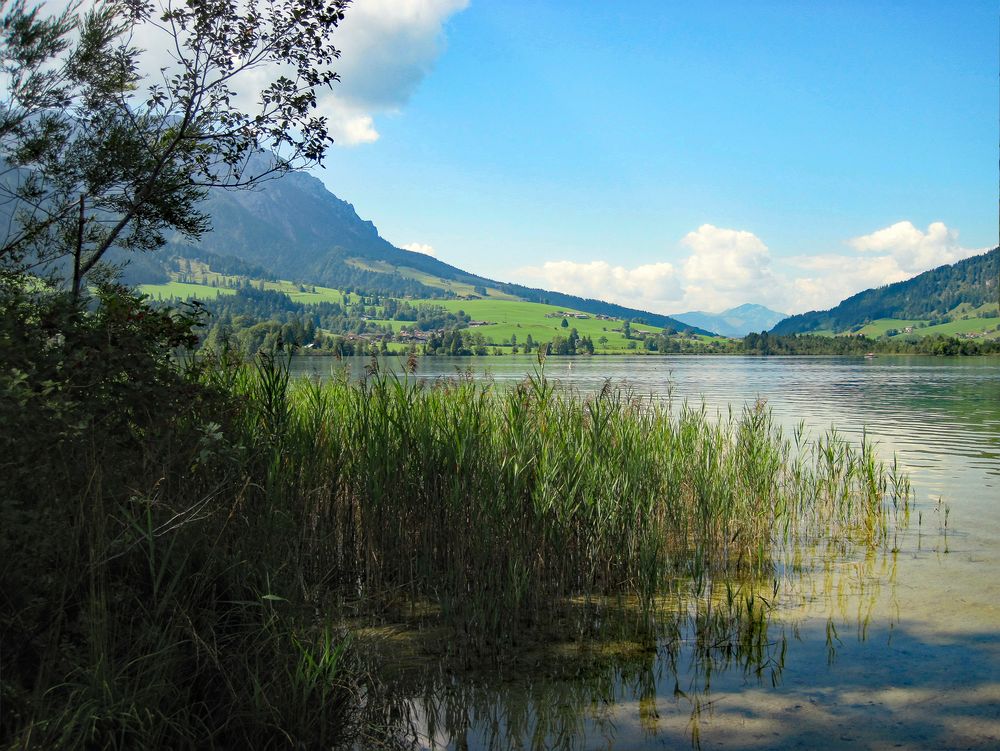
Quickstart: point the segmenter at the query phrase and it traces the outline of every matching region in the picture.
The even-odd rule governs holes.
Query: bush
[[[284,549],[272,545],[273,558],[248,548],[246,540],[266,539],[271,513],[251,515],[240,509],[254,452],[232,438],[240,410],[225,390],[225,367],[206,377],[203,365],[177,364],[176,349],[193,345],[199,310],[155,309],[123,287],[103,286],[86,307],[26,279],[5,279],[0,297],[0,628],[0,744],[35,748],[284,747],[291,743],[332,747],[346,737],[356,695],[347,676],[343,635],[310,627],[294,605],[273,592],[286,586],[270,573],[280,569]]]

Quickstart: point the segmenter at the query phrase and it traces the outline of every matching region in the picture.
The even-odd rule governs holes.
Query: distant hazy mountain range
[[[747,303],[715,314],[702,311],[693,311],[671,315],[676,319],[690,325],[710,330],[727,337],[742,337],[749,333],[767,331],[780,321],[789,316],[758,304]]]
[[[831,310],[810,312],[789,317],[779,322],[771,331],[778,334],[804,333],[818,331],[844,332],[872,321],[883,319],[914,320],[930,320],[942,317],[961,307],[976,309],[985,306],[994,307],[998,299],[997,287],[1000,275],[1000,248],[953,264],[937,267],[905,281],[861,292],[845,300]],[[989,310],[980,312],[986,316],[993,312]]]

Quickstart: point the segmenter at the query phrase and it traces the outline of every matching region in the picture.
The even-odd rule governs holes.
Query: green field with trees
[[[140,285],[139,290],[158,302],[178,304],[195,298],[207,303],[211,314],[204,338],[211,346],[228,336],[251,355],[266,343],[273,346],[282,330],[281,342],[301,348],[313,344],[318,352],[338,351],[344,354],[369,354],[373,345],[377,351],[402,352],[412,348],[422,354],[479,354],[489,355],[534,352],[547,345],[552,354],[618,354],[657,351],[722,351],[723,339],[697,335],[555,306],[512,299],[508,296],[467,299],[429,298],[406,299],[358,290],[350,292],[285,281],[219,274],[207,264],[179,259],[181,270],[173,271],[174,282]],[[218,301],[219,294],[236,295],[232,299]],[[462,341],[455,345],[456,330]],[[274,335],[260,337],[261,331]]]
[[[273,351],[278,344],[297,351],[350,356],[410,352],[425,355],[500,355],[542,351],[559,355],[646,354],[868,354],[987,354],[1000,351],[1000,339],[989,306],[956,309],[953,320],[942,323],[888,319],[874,322],[842,336],[824,331],[806,335],[751,334],[741,339],[703,336],[531,302],[497,299],[405,299],[269,280],[217,275],[204,265],[197,271],[207,283],[175,282],[139,287],[155,301],[179,304],[191,297],[205,301],[210,315],[201,331],[201,343],[210,348],[233,345],[250,355],[260,350]]]
[[[875,320],[858,328],[857,333],[872,337],[903,337],[944,336],[953,337],[975,335],[985,338],[1000,338],[1000,320],[997,316],[997,304],[989,303],[975,307],[966,304],[959,306],[943,315],[920,320],[888,318]]]

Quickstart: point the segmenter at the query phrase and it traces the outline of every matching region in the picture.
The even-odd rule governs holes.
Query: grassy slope
[[[881,319],[874,321],[862,328],[859,332],[873,338],[884,335],[887,330],[893,328],[898,329],[901,333],[896,336],[931,336],[940,334],[947,336],[959,336],[969,333],[980,333],[987,338],[997,337],[1000,333],[993,329],[998,324],[998,319],[981,319],[972,318],[965,320],[957,320],[942,324],[920,328],[915,328],[911,334],[902,334],[904,327],[909,326],[915,326],[922,322],[891,319]]]
[[[220,295],[234,294],[236,290],[231,288],[219,287],[212,287],[207,285],[173,281],[163,284],[148,284],[139,286],[140,291],[155,300],[186,299],[213,300]]]
[[[299,285],[288,281],[264,281],[220,273],[212,270],[207,263],[195,260],[183,259],[181,271],[172,273],[173,281],[165,284],[154,284],[140,285],[139,290],[156,300],[181,299],[215,299],[221,294],[234,294],[236,286],[248,281],[254,287],[278,291],[286,294],[294,301],[306,304],[329,302],[344,304],[344,294],[340,290],[319,286],[303,285],[307,291],[302,291]],[[176,280],[183,275],[194,280],[193,282],[183,282]],[[357,300],[357,296],[352,296],[351,301]]]
[[[466,333],[479,333],[498,346],[515,335],[519,345],[523,345],[529,334],[535,342],[546,342],[557,336],[567,337],[575,326],[580,336],[590,336],[599,351],[627,351],[627,342],[622,333],[611,331],[615,328],[621,329],[623,323],[617,320],[579,319],[568,318],[569,327],[561,328],[561,318],[546,318],[545,314],[561,311],[559,307],[527,302],[480,300],[412,300],[413,304],[429,304],[438,305],[454,312],[462,310],[468,314],[476,321],[490,321],[492,325],[467,328]],[[412,322],[384,319],[372,319],[371,323],[381,326],[388,326],[395,332]],[[634,324],[632,330],[656,333],[660,330],[650,326]],[[609,339],[606,346],[600,345],[598,341],[603,335]],[[406,344],[397,344],[395,349],[405,352]],[[500,347],[509,353],[510,347]],[[709,341],[712,337],[698,337]]]
[[[959,336],[970,333],[980,333],[986,338],[995,338],[1000,337],[997,327],[1000,323],[999,318],[981,318],[981,314],[996,310],[996,304],[992,303],[978,307],[962,304],[948,313],[955,319],[949,322],[932,326],[923,325],[928,321],[916,319],[900,319],[886,318],[873,320],[857,332],[872,338],[883,336],[890,329],[897,329],[900,333],[896,336],[932,336],[936,335]],[[833,335],[833,331],[823,330],[812,333],[823,335]],[[911,326],[915,328],[911,334],[902,333],[905,328]]]
[[[945,315],[954,318],[956,311],[963,312],[972,305],[996,311],[998,302],[995,286],[1000,247],[984,253],[967,258],[951,265],[946,264],[929,270],[906,280],[881,287],[864,290],[846,299],[828,310],[814,311],[795,315],[783,320],[771,329],[771,333],[815,332],[820,329],[843,333],[849,330],[861,330],[866,324],[879,322],[882,328],[895,327],[895,321],[902,321],[897,316],[922,316],[924,320]],[[939,329],[931,333],[925,329],[914,334],[957,334],[970,333],[962,325],[949,329]],[[982,331],[994,328],[987,324],[976,330]],[[870,331],[878,332],[877,326]]]
[[[236,290],[230,287],[215,287],[205,284],[172,281],[165,284],[154,284],[140,285],[139,290],[156,300],[188,299],[214,300],[220,295],[234,294]],[[306,304],[310,304],[326,302],[343,303],[345,295],[339,290],[319,286],[307,288],[306,292],[300,291],[299,286],[287,281],[269,282],[251,281],[252,286],[257,287],[263,284],[264,288],[285,293],[294,301]]]
[[[406,267],[397,267],[383,261],[366,261],[359,259],[352,259],[347,262],[360,269],[383,273],[396,273],[403,277],[417,281],[425,285],[451,292],[460,296],[469,296],[477,294],[474,285],[453,280],[444,279],[422,271]],[[518,298],[491,287],[486,287],[488,297],[503,300],[518,300]]]
[[[484,299],[480,300],[460,300],[432,301],[452,311],[465,310],[475,321],[489,321],[490,325],[470,329],[493,339],[498,344],[516,334],[518,344],[523,344],[529,334],[535,342],[549,341],[556,335],[566,337],[574,327],[582,336],[590,336],[598,349],[626,350],[627,342],[622,333],[611,331],[622,327],[622,322],[615,320],[600,320],[591,315],[588,319],[569,319],[569,327],[561,328],[561,318],[547,318],[545,314],[553,314],[563,309],[556,306],[533,303]],[[632,331],[660,332],[656,327],[634,324]],[[599,344],[599,339],[603,336],[609,339],[606,347]]]
[[[467,331],[480,333],[498,345],[514,336],[522,346],[529,334],[535,342],[548,342],[555,336],[567,337],[574,327],[581,336],[590,336],[599,351],[628,352],[628,341],[620,331],[623,323],[619,320],[600,320],[592,315],[585,319],[568,318],[569,326],[563,329],[560,317],[545,317],[564,310],[557,306],[521,301],[495,290],[489,289],[490,298],[474,300],[419,299],[410,301],[414,305],[427,304],[439,305],[451,311],[465,310],[476,321],[489,321],[490,325],[472,328]],[[166,284],[142,285],[140,290],[156,300],[181,299],[215,300],[220,294],[233,294],[235,289],[223,286],[213,287],[210,283],[227,284],[241,281],[206,269],[196,269],[196,278],[203,279],[205,284],[173,281]],[[303,293],[294,282],[249,280],[252,286],[284,292],[295,301],[303,303],[335,302],[342,303],[344,296],[341,291],[324,287],[308,287],[309,291]],[[458,294],[473,294],[472,286],[455,283],[448,287]],[[657,327],[634,323],[631,330],[658,333]],[[381,325],[388,324],[396,331],[408,322],[378,320],[373,322]],[[435,278],[414,271],[414,278],[426,284]],[[599,343],[601,336],[608,339],[606,346]],[[445,280],[437,280],[437,286],[449,283]],[[397,345],[402,350],[406,345]]]
[[[628,342],[620,331],[623,322],[616,320],[600,320],[592,315],[586,319],[569,318],[569,328],[561,328],[561,318],[545,316],[564,310],[557,306],[522,301],[493,289],[488,289],[488,298],[471,300],[416,299],[410,303],[439,305],[451,311],[465,310],[475,321],[488,321],[489,325],[470,328],[469,332],[478,332],[497,346],[515,336],[522,347],[529,334],[535,342],[548,342],[555,336],[566,336],[575,327],[581,336],[590,336],[599,352],[628,352]],[[996,307],[992,304],[976,308],[963,304],[949,313],[956,319],[947,323],[920,327],[926,320],[880,319],[871,322],[857,332],[873,338],[881,337],[890,329],[902,330],[909,326],[915,327],[912,333],[898,336],[960,336],[976,332],[987,338],[1000,338],[1000,319],[977,317]],[[219,295],[233,294],[235,289],[223,285],[239,283],[243,279],[218,273],[195,261],[186,275],[201,280],[203,284],[175,281],[164,284],[141,285],[140,290],[156,300],[185,299],[215,300]],[[326,302],[344,303],[344,294],[338,289],[311,285],[303,292],[297,284],[286,281],[249,280],[253,286],[286,293],[292,300],[306,304]],[[475,293],[471,285],[439,279],[419,271],[405,270],[415,280],[463,295]],[[659,328],[635,323],[632,331],[660,332]],[[407,322],[375,321],[380,324],[389,324],[395,332]],[[835,335],[830,330],[812,332],[819,335]],[[397,344],[390,349],[405,349],[405,345]],[[605,336],[608,341],[603,345],[598,341]],[[358,298],[351,294],[351,302]],[[698,337],[707,341],[711,337]]]

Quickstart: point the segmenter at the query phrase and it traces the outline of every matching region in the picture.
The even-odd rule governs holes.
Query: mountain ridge
[[[279,278],[338,287],[367,286],[385,292],[398,289],[427,296],[447,296],[447,285],[429,286],[427,276],[480,289],[480,294],[488,289],[531,302],[542,302],[586,312],[645,322],[650,325],[702,334],[708,331],[664,315],[591,298],[489,279],[466,271],[428,255],[396,247],[380,236],[374,222],[360,218],[353,205],[332,193],[319,179],[306,173],[290,173],[250,191],[213,191],[202,206],[212,218],[213,230],[194,245],[175,235],[167,243],[176,254],[195,258],[200,251],[233,258],[267,270]]]

